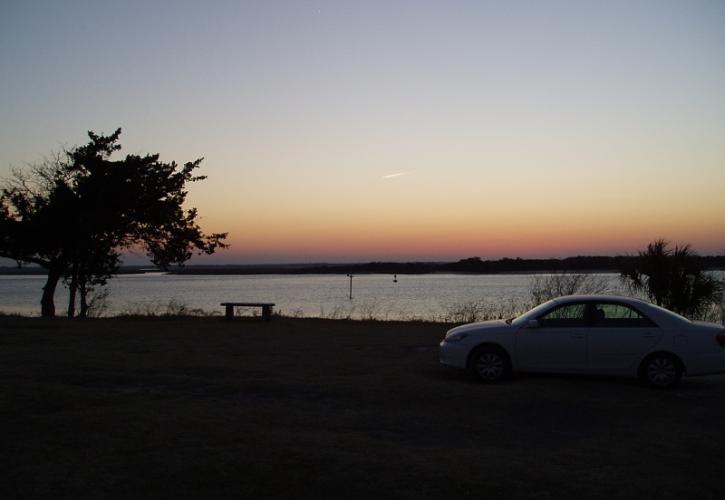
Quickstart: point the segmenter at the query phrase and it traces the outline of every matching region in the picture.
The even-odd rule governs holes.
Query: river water
[[[410,319],[440,319],[467,305],[475,304],[479,311],[505,315],[528,305],[532,281],[548,275],[507,274],[485,275],[437,274],[421,275],[397,275],[397,283],[391,274],[355,275],[352,280],[353,299],[349,298],[350,279],[345,275],[170,275],[161,273],[119,275],[109,281],[106,305],[102,310],[104,315],[176,312],[181,308],[222,313],[220,302],[275,302],[275,310],[287,315],[341,318]],[[39,315],[39,301],[45,277],[34,275],[0,276],[0,312]],[[624,293],[616,273],[593,275],[604,282],[611,293]],[[59,314],[65,310],[68,294],[65,288],[60,286],[56,296],[56,307]]]

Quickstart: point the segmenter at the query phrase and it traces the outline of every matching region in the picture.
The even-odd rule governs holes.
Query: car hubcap
[[[656,358],[649,363],[647,371],[648,378],[654,385],[661,386],[666,386],[672,383],[676,376],[676,368],[672,360],[665,358]]]
[[[494,353],[486,353],[481,355],[478,359],[476,366],[478,372],[481,377],[486,380],[494,380],[499,378],[503,375],[504,365],[502,358],[498,355]]]

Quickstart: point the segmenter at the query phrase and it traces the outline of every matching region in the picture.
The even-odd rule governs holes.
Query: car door
[[[599,302],[592,305],[592,321],[587,333],[588,339],[588,351],[587,356],[590,371],[597,373],[616,373],[629,372],[637,361],[657,344],[662,336],[661,330],[655,323],[633,307],[624,303],[614,302]]]
[[[587,305],[583,302],[575,302],[556,306],[540,315],[537,319],[536,326],[525,325],[516,332],[515,350],[518,369],[532,371],[565,372],[586,371],[586,317]]]

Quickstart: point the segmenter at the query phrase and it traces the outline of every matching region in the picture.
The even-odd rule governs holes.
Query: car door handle
[[[655,338],[657,335],[653,333],[646,333],[642,335],[642,338]]]
[[[586,336],[582,333],[575,333],[571,335],[572,337],[573,338],[582,339]]]

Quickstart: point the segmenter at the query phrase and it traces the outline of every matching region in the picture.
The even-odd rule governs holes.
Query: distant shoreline
[[[460,260],[456,262],[382,262],[331,264],[324,263],[312,264],[217,265],[193,265],[178,267],[165,271],[169,274],[188,275],[266,275],[345,274],[399,274],[404,275],[429,274],[530,274],[554,272],[607,273],[618,272],[633,260],[633,256],[578,256],[559,259],[536,259],[506,258],[495,260],[485,260],[475,257]],[[695,256],[704,270],[725,270],[725,255],[721,256]],[[0,267],[0,275],[46,275],[45,269],[38,267]],[[122,266],[118,274],[140,274],[164,271],[147,266]]]

